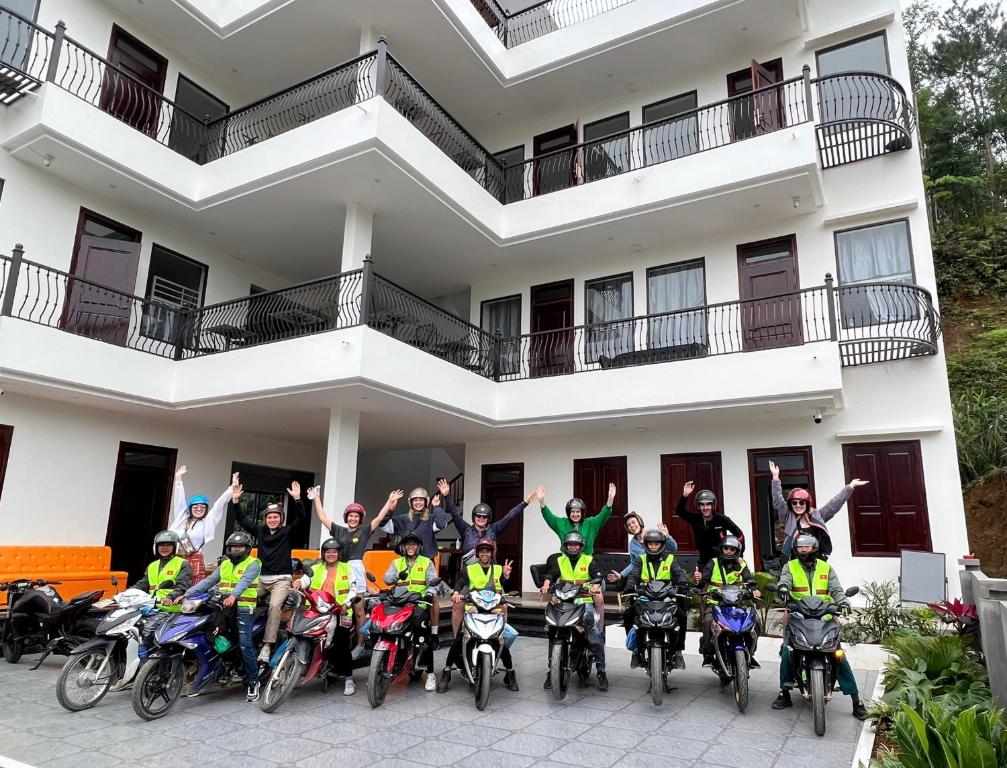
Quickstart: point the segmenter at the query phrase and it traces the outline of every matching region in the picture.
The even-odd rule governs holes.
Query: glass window
[[[629,113],[627,112],[585,125],[583,138],[585,143],[583,160],[584,180],[591,181],[617,175],[630,169],[630,149],[629,136],[626,132],[629,127]],[[606,138],[618,134],[613,138]]]
[[[651,348],[677,347],[700,353],[705,351],[707,342],[707,329],[705,305],[705,266],[703,260],[698,260],[649,269],[647,277],[649,323],[649,344]]]
[[[890,73],[884,32],[840,45],[816,53],[818,76],[825,79],[819,82],[819,98],[822,123],[827,123],[853,119],[893,119],[895,104],[890,86],[883,80],[862,74],[842,74],[847,73],[870,73],[888,76]]]
[[[186,311],[202,305],[207,270],[207,266],[155,244],[152,248],[150,264],[148,271],[142,326],[143,335],[165,341],[174,342],[180,329],[184,323]]]
[[[493,300],[483,301],[481,311],[481,329],[493,335],[499,331],[502,338],[500,368],[501,375],[518,373],[520,369],[521,329],[521,296],[512,296]]]
[[[612,358],[634,349],[634,322],[630,319],[633,315],[633,287],[631,273],[588,281],[585,284],[585,303],[587,355],[588,362],[598,362],[600,356]]]
[[[644,152],[644,164],[649,165],[667,161],[698,152],[699,148],[697,104],[696,91],[667,99],[643,108],[643,121],[645,126],[643,134]]]
[[[524,172],[525,146],[521,145],[495,154],[494,158],[505,166],[504,176],[505,194],[504,204],[524,199]]]
[[[169,140],[169,147],[179,153],[197,162],[205,162],[207,153],[204,143],[203,118],[213,120],[227,114],[229,106],[204,89],[180,74],[178,79],[174,101],[181,109],[172,112]]]
[[[915,293],[906,290],[901,286],[913,283],[912,256],[907,219],[835,233],[839,272],[841,307],[843,327],[848,328],[911,319],[917,316]]]

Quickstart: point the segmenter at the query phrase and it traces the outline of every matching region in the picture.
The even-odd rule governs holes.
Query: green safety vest
[[[791,593],[792,597],[799,599],[813,595],[820,598],[825,602],[831,602],[832,598],[829,589],[829,579],[831,568],[827,562],[822,560],[816,560],[813,578],[813,586],[809,584],[807,573],[798,559],[792,559],[788,563],[793,582]]]
[[[331,586],[331,593],[339,605],[344,604],[349,594],[351,583],[351,570],[349,564],[341,561],[336,564],[336,574]],[[317,563],[313,565],[310,585],[311,589],[322,590],[327,579],[327,565],[323,563]]]
[[[415,559],[412,566],[409,567],[406,557],[399,557],[394,562],[395,571],[400,572],[404,570],[408,571],[406,585],[410,591],[422,593],[426,591],[427,571],[432,562],[429,558],[419,555]]]
[[[160,568],[160,560],[156,560],[148,565],[146,573],[149,586],[148,591],[157,601],[167,597],[173,591],[174,587],[160,588],[161,583],[168,580],[175,580],[185,561],[182,557],[174,556]],[[162,605],[158,608],[165,611],[176,612],[181,611],[181,605]]]
[[[491,565],[489,574],[485,572],[482,565],[478,563],[467,565],[467,573],[469,584],[471,590],[480,590],[491,588],[495,591],[501,591],[502,566],[498,565]],[[490,584],[492,578],[492,586]]]
[[[710,592],[721,587],[738,584],[742,581],[742,573],[747,566],[743,559],[738,560],[738,570],[734,571],[724,571],[720,565],[719,560],[715,559],[713,565],[710,581],[707,587],[707,591]],[[719,604],[719,601],[711,598],[707,598],[707,603],[714,605]]]
[[[560,571],[560,579],[566,581],[578,584],[584,584],[590,581],[590,573],[589,568],[593,559],[593,556],[581,554],[575,568],[572,564],[568,556],[562,554],[558,559],[558,564]],[[582,596],[577,598],[575,602],[582,603],[591,603],[594,599],[590,596]]]
[[[644,583],[654,580],[665,581],[671,581],[672,577],[672,569],[674,558],[674,554],[668,554],[660,563],[655,573],[649,561],[646,553],[642,553],[640,556],[642,567],[640,581]]]
[[[241,562],[236,565],[226,558],[220,566],[220,580],[217,588],[219,592],[226,594],[232,593],[248,567],[254,563],[259,563],[259,560],[249,555]],[[237,604],[254,609],[257,599],[258,577],[256,577],[250,586],[237,597]]]

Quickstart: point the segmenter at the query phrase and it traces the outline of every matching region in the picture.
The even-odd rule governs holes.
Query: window
[[[652,104],[643,107],[644,133],[644,164],[649,165],[662,162],[695,153],[699,151],[697,103],[697,93],[693,91]]]
[[[179,74],[174,99],[175,104],[182,109],[172,111],[169,140],[169,147],[179,153],[197,162],[204,163],[207,159],[207,149],[204,143],[203,119],[213,120],[230,112],[228,105],[183,75]]]
[[[626,274],[593,280],[585,282],[585,303],[587,355],[588,362],[597,362],[600,356],[612,358],[634,349],[634,322],[627,320],[633,316],[633,293],[632,274]]]
[[[843,327],[848,328],[911,320],[919,316],[914,294],[899,286],[912,284],[914,280],[908,220],[907,219],[837,232],[835,236],[840,286],[840,304]]]
[[[14,427],[6,425],[0,425],[0,495],[2,495],[7,464],[10,452]]]
[[[630,169],[630,145],[627,131],[629,127],[629,112],[620,114],[584,125],[583,140],[585,144],[582,157],[584,181],[592,181],[617,175]],[[613,139],[606,138],[618,134]]]
[[[651,317],[648,326],[649,345],[651,349],[660,348],[678,348],[696,355],[705,352],[707,341],[707,332],[705,304],[705,267],[703,259],[653,268],[647,271],[648,313],[658,317]]]
[[[510,375],[518,373],[520,369],[521,333],[521,295],[519,295],[481,302],[481,328],[491,334],[501,334],[500,368],[501,375]]]
[[[843,452],[846,476],[869,480],[869,485],[858,488],[848,502],[853,555],[862,555],[898,556],[901,550],[932,551],[920,445],[919,441],[843,444]]]
[[[828,78],[819,83],[819,99],[822,124],[857,118],[872,118],[893,119],[895,103],[890,90],[876,78],[869,78],[859,74],[844,75],[843,73],[873,73],[888,76],[890,72],[885,34],[881,32],[815,53],[818,78]]]
[[[185,320],[185,311],[202,306],[207,272],[205,265],[155,244],[152,249],[148,273],[142,324],[142,333],[146,336],[164,341],[174,341]]]
[[[524,199],[524,164],[525,148],[523,144],[495,154],[494,158],[504,165],[504,203],[506,204]]]

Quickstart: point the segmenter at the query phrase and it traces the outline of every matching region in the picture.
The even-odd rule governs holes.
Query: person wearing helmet
[[[407,515],[400,515],[389,518],[381,525],[381,529],[390,534],[400,537],[409,532],[414,532],[420,537],[422,554],[426,557],[432,559],[439,553],[435,534],[449,525],[449,519],[442,506],[438,494],[431,500],[426,488],[418,487],[409,493],[408,502],[409,506]]]
[[[411,531],[404,534],[399,541],[398,548],[399,557],[392,561],[384,576],[385,583],[391,585],[404,585],[411,591],[423,594],[428,592],[428,583],[438,577],[432,560],[421,553],[422,539],[417,532]],[[425,690],[431,692],[436,690],[436,677],[434,672],[433,657],[437,637],[438,615],[436,601],[431,598],[428,617],[423,617],[421,611],[413,612],[414,619],[418,622],[415,630],[418,635],[425,635],[428,639],[425,650],[417,661],[416,668],[426,670]]]
[[[745,539],[743,531],[732,519],[718,511],[718,499],[711,490],[702,490],[697,493],[695,499],[695,511],[690,511],[687,506],[689,499],[695,488],[694,481],[688,481],[684,484],[682,493],[676,508],[675,514],[692,528],[695,542],[699,552],[699,561],[696,570],[700,572],[717,555],[721,543],[726,536],[733,534],[741,543],[743,552]]]
[[[178,536],[173,530],[163,530],[155,536],[152,549],[157,559],[149,564],[140,580],[133,584],[131,588],[143,590],[154,597],[161,610],[176,612],[181,610],[175,599],[181,596],[192,583],[192,570],[190,564],[178,554]]]
[[[321,560],[313,565],[310,574],[305,574],[299,581],[302,590],[320,590],[329,594],[337,605],[346,605],[354,588],[349,564],[342,561],[343,543],[334,536],[323,541],[319,550]],[[327,677],[336,681],[340,678],[344,678],[344,695],[354,695],[355,689],[351,651],[352,638],[350,628],[343,626],[341,622],[332,622],[329,627],[328,644],[326,659],[329,665]]]
[[[585,541],[584,554],[593,555],[595,543],[600,530],[608,521],[612,513],[617,490],[614,483],[609,483],[607,501],[598,514],[588,518],[586,504],[580,498],[572,498],[565,504],[565,517],[556,516],[545,503],[545,488],[540,486],[538,497],[541,513],[544,520],[562,542],[568,533],[575,531],[581,533]]]
[[[778,580],[778,588],[787,588],[791,598],[796,600],[814,595],[826,602],[834,602],[843,614],[849,614],[851,609],[848,599],[835,571],[829,563],[818,557],[818,540],[810,534],[801,534],[796,539],[794,546],[795,557],[786,563]],[[792,706],[790,690],[794,685],[788,641],[789,637],[789,626],[785,626],[781,654],[779,694],[772,704],[772,709],[784,709]],[[867,719],[867,712],[860,698],[857,683],[848,659],[844,655],[839,664],[837,679],[841,692],[851,697],[853,716],[861,720]]]
[[[652,528],[644,531],[641,535],[643,551],[632,560],[629,572],[625,579],[625,592],[635,592],[639,584],[655,580],[674,582],[680,590],[688,585],[688,575],[675,560],[675,554],[667,551],[667,535],[662,529]],[[676,668],[686,668],[682,653],[687,627],[687,607],[682,599],[679,599],[679,637],[675,652],[674,664]],[[636,628],[631,624],[625,642],[627,649],[632,651],[631,667],[635,668],[642,663],[636,647]],[[626,611],[631,617],[631,622],[635,619],[635,604]]]
[[[728,535],[721,543],[718,555],[705,566],[701,574],[693,578],[697,586],[705,586],[707,593],[729,585],[743,586],[753,580],[752,573],[741,556],[742,544],[736,536]],[[709,666],[713,663],[715,655],[712,640],[713,606],[717,601],[708,596],[703,612],[702,634],[700,642],[700,651],[703,656],[703,666]],[[762,594],[757,590],[753,590],[753,596],[758,599]],[[758,663],[752,657],[752,668],[758,668]]]
[[[770,460],[769,467],[772,477],[772,501],[779,520],[784,526],[784,539],[782,550],[785,557],[790,557],[797,537],[802,534],[813,535],[819,542],[818,557],[826,561],[832,552],[832,542],[826,525],[843,507],[857,488],[867,485],[869,481],[854,478],[823,506],[815,510],[813,497],[807,489],[793,487],[784,499],[779,466]]]
[[[253,611],[256,606],[261,563],[251,555],[253,543],[252,537],[247,533],[241,531],[232,533],[226,540],[224,547],[225,558],[217,569],[186,591],[184,597],[214,590],[227,596],[222,603],[226,609],[233,609],[247,686],[246,702],[255,702],[259,697],[258,665],[252,636],[253,620]],[[289,556],[287,566],[291,565]]]
[[[594,560],[593,556],[586,553],[586,540],[583,534],[577,531],[570,531],[564,537],[561,544],[561,552],[553,554],[548,558],[544,572],[541,590],[542,594],[548,594],[553,583],[561,580],[585,585],[589,583],[590,596],[578,598],[578,602],[585,602],[588,621],[586,640],[595,658],[597,668],[598,690],[603,691],[608,690],[609,685],[605,667],[605,649],[604,636],[600,626],[596,598],[600,598],[603,573]],[[548,670],[543,688],[548,689],[552,686]]]
[[[452,596],[453,605],[462,607],[466,598],[472,590],[492,590],[501,594],[513,570],[513,561],[507,559],[502,566],[495,562],[496,550],[496,541],[485,537],[474,545],[475,561],[468,564],[463,568]],[[510,648],[519,634],[507,623],[504,630],[505,645],[500,654],[500,660],[505,670],[504,684],[507,689],[515,692],[519,690],[514,669]],[[449,688],[452,669],[462,661],[463,636],[461,632],[456,632],[437,686],[437,693],[445,693]],[[502,609],[506,617],[507,610],[505,602]]]
[[[643,518],[634,511],[624,516],[623,523],[627,533],[630,537],[628,548],[630,563],[621,571],[610,571],[606,578],[607,582],[613,584],[624,584],[636,560],[646,551],[644,546],[643,539],[645,528]],[[662,522],[657,525],[657,529],[663,533],[666,539],[665,551],[671,554],[676,554],[678,550],[677,542],[671,535],[666,525]]]
[[[171,504],[173,512],[173,521],[167,528],[179,535],[179,553],[189,562],[193,580],[201,580],[206,574],[202,551],[204,546],[214,540],[216,529],[223,517],[231,496],[231,486],[227,487],[212,505],[206,496],[196,495],[187,499],[182,477],[187,473],[187,466],[183,464],[175,473],[175,477]],[[238,482],[238,473],[233,473],[232,478],[232,486]]]

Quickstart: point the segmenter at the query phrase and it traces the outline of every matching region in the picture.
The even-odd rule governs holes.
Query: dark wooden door
[[[536,159],[533,166],[533,194],[537,195],[567,188],[575,184],[576,151],[572,149],[565,149],[577,144],[577,126],[572,124],[559,129],[535,136],[533,142],[533,153]]]
[[[661,475],[662,521],[667,525],[672,536],[678,544],[680,552],[684,554],[697,554],[698,550],[692,527],[675,513],[685,482],[692,480],[696,485],[695,491],[688,499],[687,510],[695,513],[695,496],[699,490],[708,489],[716,494],[719,502],[717,510],[723,512],[723,490],[721,456],[719,452],[689,454],[669,454],[660,456]]]
[[[0,425],[0,497],[2,497],[6,470],[10,452],[14,427],[7,425]]]
[[[738,246],[742,350],[747,351],[802,344],[803,336],[795,240],[793,235],[783,238]]]
[[[772,504],[771,487],[772,477],[769,467],[769,461],[775,462],[780,470],[780,477],[784,495],[794,488],[806,488],[817,499],[814,482],[812,447],[806,446],[748,450],[753,539],[750,564],[759,570],[773,569],[780,565],[785,537],[784,524],[780,522]]]
[[[523,463],[486,465],[482,465],[481,490],[481,499],[493,509],[493,520],[500,520],[511,509],[524,499]],[[521,591],[523,580],[523,522],[524,512],[516,517],[497,540],[497,562],[502,565],[507,560],[513,560],[513,570],[507,586],[508,590]]]
[[[732,141],[743,140],[784,126],[785,122],[783,114],[782,89],[774,89],[745,98],[733,98],[749,94],[754,90],[783,81],[783,69],[782,58],[760,64],[753,60],[748,68],[727,75],[727,94],[730,99],[728,113],[731,126]]]
[[[65,330],[120,345],[125,345],[128,338],[132,309],[132,301],[139,259],[140,243],[110,238],[81,235],[71,274],[81,280],[69,278],[62,326]]]
[[[607,499],[609,483],[615,483],[617,490],[612,516],[599,533],[595,545],[595,552],[627,552],[627,539],[622,519],[627,510],[627,460],[625,456],[587,459],[575,459],[574,464],[574,496],[583,500],[590,514],[597,514],[604,505]]]
[[[757,135],[778,130],[782,125],[781,92],[779,88],[769,88],[780,80],[776,73],[752,59],[751,63],[753,90],[754,125],[755,134]]]
[[[858,489],[848,503],[853,555],[898,556],[901,550],[915,550],[930,551],[932,547],[920,445],[918,441],[843,445],[843,455],[847,476],[868,480],[869,484]]]
[[[177,453],[176,449],[121,442],[119,449],[105,544],[112,549],[111,561],[112,569],[128,571],[130,584],[139,579],[146,565],[153,559],[152,544],[154,536],[166,526]]]
[[[531,287],[531,327],[532,335],[530,341],[530,373],[532,377],[569,373],[574,370],[573,293],[574,280],[569,280]]]
[[[106,67],[103,74],[100,108],[122,121],[150,135],[156,135],[160,124],[162,100],[160,96],[163,92],[168,63],[167,59],[119,27],[113,25],[108,54],[108,60],[113,67]]]

